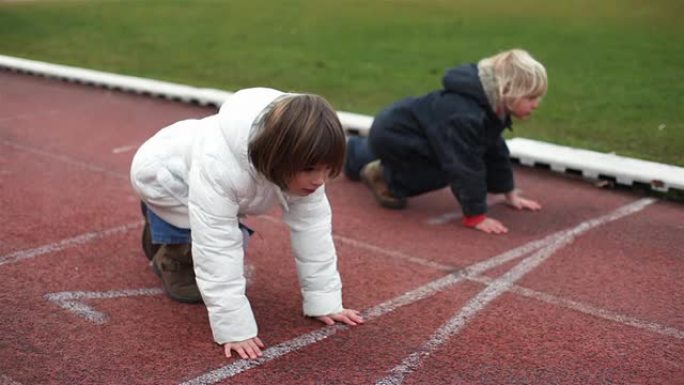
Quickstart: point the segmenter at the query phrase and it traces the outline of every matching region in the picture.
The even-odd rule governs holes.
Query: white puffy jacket
[[[199,120],[184,120],[162,129],[139,148],[132,161],[131,174],[132,185],[150,209],[166,221],[178,227],[191,229],[193,259],[197,282],[207,308],[214,339],[218,344],[245,340],[256,336],[258,331],[250,305],[245,295],[245,282],[243,266],[242,234],[238,227],[238,216],[264,213],[278,203],[282,206],[284,220],[290,228],[291,239],[303,300],[303,313],[309,316],[321,316],[342,311],[341,282],[337,267],[337,259],[331,232],[331,210],[323,187],[306,197],[289,196],[255,170],[248,159],[247,147],[253,123],[272,101],[284,93],[268,88],[253,88],[239,91],[229,97],[221,107],[218,114]]]

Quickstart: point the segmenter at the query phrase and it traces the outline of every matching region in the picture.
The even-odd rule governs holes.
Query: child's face
[[[511,114],[520,119],[525,119],[531,115],[533,111],[537,108],[541,100],[541,97],[528,97],[519,99],[515,102],[511,109]]]
[[[297,173],[287,184],[287,191],[292,194],[299,196],[306,196],[312,193],[328,181],[331,170],[331,168],[326,165],[319,165],[315,166],[309,167],[304,170]]]

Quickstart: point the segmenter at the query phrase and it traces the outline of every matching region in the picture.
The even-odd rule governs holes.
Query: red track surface
[[[183,118],[206,116],[214,110],[8,72],[0,74],[0,384],[168,384],[187,383],[301,384],[684,384],[684,206],[622,192],[599,190],[583,180],[527,168],[516,169],[518,186],[545,206],[540,213],[518,213],[494,203],[491,213],[512,228],[507,236],[490,236],[460,227],[453,215],[459,211],[447,190],[412,199],[408,211],[390,211],[379,208],[363,185],[339,178],[328,184],[346,306],[366,311],[368,322],[358,328],[328,327],[300,316],[300,300],[286,227],[277,220],[278,212],[247,220],[257,231],[246,258],[251,276],[248,291],[267,350],[264,358],[254,361],[226,360],[212,341],[204,306],[177,304],[159,293],[160,285],[139,248],[141,220],[136,198],[128,184],[128,166],[135,148],[160,127]]]

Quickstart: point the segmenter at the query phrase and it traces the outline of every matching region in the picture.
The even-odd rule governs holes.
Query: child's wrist
[[[475,227],[478,225],[486,219],[486,215],[484,214],[478,214],[480,215],[470,216],[464,216],[462,220],[462,224],[467,227]]]

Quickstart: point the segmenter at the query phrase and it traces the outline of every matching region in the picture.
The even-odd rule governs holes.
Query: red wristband
[[[486,219],[486,215],[484,214],[479,214],[481,215],[469,216],[464,216],[462,220],[462,224],[467,227],[474,227],[480,224],[480,223]]]

